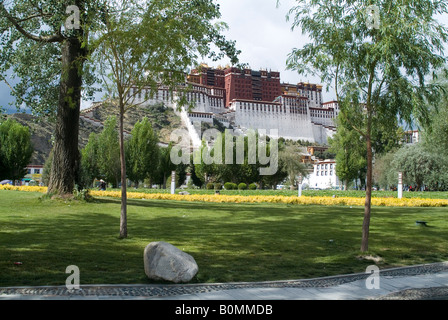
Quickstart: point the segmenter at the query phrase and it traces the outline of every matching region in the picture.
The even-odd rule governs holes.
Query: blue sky
[[[280,71],[282,82],[296,83],[302,81],[320,83],[320,79],[315,77],[299,75],[293,71],[286,70],[286,58],[293,48],[302,46],[308,41],[299,30],[291,31],[291,22],[286,21],[287,12],[294,4],[295,0],[281,0],[278,8],[276,0],[219,0],[222,16],[221,20],[229,24],[229,30],[224,33],[228,38],[236,41],[238,47],[242,52],[240,57],[242,61],[248,63],[252,69],[266,69],[274,71]],[[6,107],[12,100],[9,94],[10,90],[5,84],[0,83],[0,106]],[[334,92],[323,92],[324,102],[334,99]],[[442,23],[448,26],[448,15],[438,19]],[[206,60],[210,65],[215,67],[219,65]],[[228,62],[223,60],[220,64],[224,65]],[[448,55],[448,44],[446,51]]]

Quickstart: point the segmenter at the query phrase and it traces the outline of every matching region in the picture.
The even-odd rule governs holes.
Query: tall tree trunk
[[[362,237],[361,252],[365,252],[368,251],[369,234],[371,211],[372,186],[373,178],[373,154],[371,136],[372,138],[372,133],[373,111],[371,102],[374,77],[375,73],[376,63],[375,61],[371,66],[367,96],[366,107],[367,114],[366,133],[365,135],[367,151],[367,162],[366,185],[366,189],[365,208],[363,224],[362,229]]]
[[[364,219],[362,229],[362,240],[361,251],[365,253],[368,249],[369,231],[371,212],[372,183],[372,165],[373,155],[370,135],[367,135],[367,176],[366,191],[365,206]]]
[[[57,109],[57,118],[55,132],[55,141],[53,149],[53,158],[49,183],[48,193],[63,194],[72,194],[75,182],[78,178],[80,161],[80,156],[78,148],[78,138],[80,109],[82,78],[82,68],[85,56],[85,49],[83,49],[79,37],[65,39],[62,45],[62,70],[60,84],[59,101]]]
[[[127,238],[127,197],[126,190],[127,186],[126,181],[126,165],[124,145],[124,134],[123,136],[124,129],[123,125],[124,119],[124,107],[121,102],[120,105],[119,135],[120,149],[121,174],[121,206],[120,229],[120,238]]]

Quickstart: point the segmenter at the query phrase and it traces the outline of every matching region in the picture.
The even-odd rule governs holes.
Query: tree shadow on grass
[[[64,212],[26,218],[26,208],[18,209],[17,219],[9,220],[0,234],[3,256],[0,266],[3,271],[0,286],[13,285],[28,285],[65,284],[65,267],[74,264],[80,268],[82,284],[107,283],[154,283],[146,278],[143,269],[143,250],[148,243],[154,241],[166,241],[193,255],[199,266],[199,272],[193,282],[251,281],[297,279],[363,271],[370,262],[357,259],[361,238],[362,208],[310,206],[295,206],[276,204],[207,203],[128,199],[128,239],[118,240],[120,207],[120,199],[102,199],[90,204],[80,205],[71,211],[64,206]],[[378,208],[373,211],[371,240],[374,248],[393,247],[387,254],[387,259],[393,259],[398,250],[408,249],[415,240],[405,227],[421,212],[415,210]],[[420,241],[424,244],[420,250],[434,241],[447,241],[442,228]],[[397,230],[404,233],[400,239],[393,235]],[[22,261],[23,265],[14,265],[13,261]],[[443,217],[437,215],[438,222]]]

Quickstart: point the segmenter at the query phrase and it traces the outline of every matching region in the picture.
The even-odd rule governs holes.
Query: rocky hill
[[[183,124],[179,116],[175,113],[173,109],[165,107],[162,103],[150,106],[141,106],[132,108],[126,112],[124,125],[126,133],[130,133],[136,122],[142,120],[145,116],[150,120],[159,137],[161,143],[168,143],[172,131],[177,128],[183,128]],[[46,119],[36,117],[26,113],[14,113],[6,116],[14,119],[20,123],[29,127],[32,135],[31,139],[34,147],[34,152],[32,157],[31,164],[36,165],[43,165],[51,150],[52,146],[54,128],[54,124]],[[90,133],[94,132],[97,133],[102,132],[103,124],[110,116],[118,116],[118,111],[108,103],[100,102],[92,105],[89,109],[81,110],[79,133],[79,148],[81,149],[87,144]]]

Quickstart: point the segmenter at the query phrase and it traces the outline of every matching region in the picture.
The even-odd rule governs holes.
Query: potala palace
[[[201,139],[197,128],[198,123],[218,121],[227,128],[231,127],[236,131],[243,133],[250,129],[257,130],[264,130],[275,138],[282,137],[286,139],[307,141],[322,144],[327,144],[327,138],[332,136],[336,130],[334,120],[340,112],[336,101],[322,102],[322,86],[308,83],[289,84],[280,82],[280,73],[265,70],[255,71],[248,69],[240,70],[235,68],[215,69],[203,66],[198,70],[194,70],[188,75],[186,84],[191,88],[187,94],[187,99],[194,107],[189,110],[181,107],[180,115],[189,132],[194,147],[199,147]],[[151,104],[163,102],[167,106],[177,109],[175,95],[162,86],[151,99],[143,102],[144,93],[137,95],[137,102]],[[272,135],[271,130],[277,130],[278,136]]]

